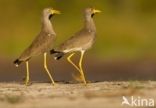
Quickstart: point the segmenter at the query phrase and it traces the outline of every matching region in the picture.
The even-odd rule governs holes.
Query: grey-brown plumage
[[[87,8],[86,10],[85,8],[84,15],[84,27],[78,32],[74,34],[74,35],[64,42],[57,48],[50,51],[51,54],[54,54],[55,59],[57,59],[57,60],[61,58],[64,54],[72,52],[79,51],[81,52],[81,55],[79,67],[78,67],[74,64],[72,63],[74,62],[71,62],[70,57],[73,56],[73,54],[70,55],[72,56],[69,56],[68,61],[73,64],[77,69],[77,70],[82,71],[79,73],[83,74],[81,67],[81,63],[83,55],[86,50],[90,49],[93,44],[95,40],[96,34],[96,29],[93,19],[93,17],[95,14],[101,12],[98,10],[93,9],[95,8]],[[85,79],[83,77],[84,83],[86,83]]]
[[[47,8],[43,10],[41,19],[42,23],[41,30],[39,34],[37,36],[33,41],[29,47],[21,54],[19,58],[14,61],[14,63],[17,67],[20,63],[25,62],[26,62],[28,76],[26,77],[29,77],[29,72],[28,61],[31,57],[39,55],[44,53],[44,66],[46,70],[47,71],[49,76],[53,83],[54,83],[54,82],[50,74],[48,68],[47,70],[46,60],[46,56],[48,51],[52,48],[56,37],[56,33],[55,33],[52,25],[50,19],[56,14],[60,14],[60,12],[51,8]],[[30,78],[27,78],[27,83],[29,79]]]
[[[28,48],[22,53],[18,59],[13,62],[18,66],[21,62],[29,60],[31,57],[39,55],[44,53],[50,50],[51,49],[56,37],[56,33],[54,32],[53,27],[50,21],[50,18],[53,16],[51,12],[51,9],[47,8],[43,10],[42,15],[41,22],[42,20],[42,27],[40,32],[37,37],[36,37]]]

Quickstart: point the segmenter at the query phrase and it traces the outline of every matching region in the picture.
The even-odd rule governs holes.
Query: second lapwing
[[[54,81],[47,67],[47,53],[53,46],[56,36],[56,34],[51,23],[50,19],[56,14],[60,14],[60,11],[56,10],[55,10],[52,8],[45,8],[42,13],[41,21],[42,27],[41,25],[41,30],[40,32],[29,47],[21,54],[19,58],[14,61],[14,63],[17,67],[18,66],[23,62],[27,63],[26,64],[26,79],[25,84],[28,85],[29,83],[29,62],[30,58],[32,58],[34,56],[41,55],[39,54],[44,54],[44,67],[53,85],[54,85]]]
[[[55,59],[59,59],[63,56],[68,53],[72,53],[68,56],[67,60],[80,72],[80,77],[82,81],[83,81],[85,85],[86,83],[86,81],[82,66],[82,62],[85,51],[91,48],[95,40],[96,34],[96,28],[94,23],[93,18],[96,13],[100,13],[102,11],[98,10],[94,9],[96,8],[86,8],[84,11],[84,26],[81,30],[77,32],[71,37],[64,42],[55,49],[53,49],[49,52],[52,54],[54,54]],[[75,63],[72,62],[71,58],[77,51],[81,52],[80,61],[79,59],[79,63],[78,67]]]

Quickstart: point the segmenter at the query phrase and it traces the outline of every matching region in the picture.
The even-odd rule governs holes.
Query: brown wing
[[[63,51],[72,49],[81,48],[85,50],[91,47],[93,42],[94,42],[95,34],[94,32],[90,32],[86,30],[83,29],[79,32],[78,32],[73,36],[66,41],[62,44],[60,46],[58,49],[58,50]]]
[[[47,51],[51,49],[52,47],[53,41],[55,40],[55,36],[54,34],[50,34],[43,32],[41,32],[34,40],[30,46],[22,53],[19,59],[23,61],[24,61],[30,58],[30,57],[38,55]]]

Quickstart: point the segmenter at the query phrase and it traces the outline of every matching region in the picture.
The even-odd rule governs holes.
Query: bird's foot
[[[32,84],[29,79],[25,78],[23,78],[23,81],[26,86],[30,86]]]
[[[55,86],[55,82],[53,81],[51,82],[52,86]]]
[[[83,76],[79,74],[75,75],[76,74],[72,74],[72,75],[75,80],[79,82],[83,82],[85,86],[86,84],[87,86],[87,83],[84,76]]]
[[[32,83],[29,81],[25,81],[25,85],[28,86],[30,86]]]

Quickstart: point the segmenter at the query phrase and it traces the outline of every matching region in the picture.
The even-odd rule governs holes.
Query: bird
[[[47,67],[47,52],[49,52],[51,48],[52,48],[56,38],[56,34],[54,30],[51,22],[51,18],[53,18],[53,16],[57,14],[61,14],[61,12],[52,8],[44,8],[41,15],[41,29],[39,33],[32,42],[15,61],[13,62],[17,68],[22,62],[25,62],[26,66],[26,72],[25,85],[29,85],[29,79],[30,81],[29,74],[29,61],[32,57],[43,54],[44,56],[44,68],[46,71],[53,85],[55,84],[55,83],[49,70]]]
[[[84,25],[82,29],[81,29],[72,36],[57,47],[51,50],[50,49],[50,54],[52,54],[54,55],[54,59],[58,60],[64,56],[65,54],[70,53],[70,54],[67,58],[68,62],[72,64],[80,73],[80,77],[82,81],[83,81],[85,85],[87,84],[86,80],[82,66],[82,62],[84,54],[88,49],[90,49],[95,41],[96,33],[96,28],[94,23],[93,18],[96,13],[100,13],[101,11],[96,9],[92,7],[91,7],[84,9]],[[80,54],[79,65],[77,66],[70,58],[74,56],[76,52],[80,52],[81,56]]]

